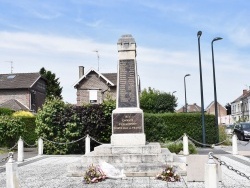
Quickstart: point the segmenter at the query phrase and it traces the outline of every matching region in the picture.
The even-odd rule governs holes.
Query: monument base
[[[126,176],[134,176],[155,177],[159,173],[161,173],[167,165],[173,165],[180,166],[178,162],[176,164],[175,155],[170,152],[167,148],[161,148],[160,143],[148,143],[143,146],[113,146],[110,144],[106,144],[95,147],[93,151],[83,156],[81,163],[83,168],[87,168],[89,165],[93,164],[97,165],[100,161],[104,161],[111,164],[116,168],[120,170],[123,169]],[[179,173],[183,175],[184,169],[178,168]]]
[[[113,146],[110,144],[105,144],[95,147],[94,150],[87,154],[82,156],[81,162],[68,166],[68,176],[80,176],[82,177],[90,165],[98,165],[100,161],[104,161],[112,165],[116,168],[120,170],[124,170],[125,175],[128,177],[156,177],[156,175],[162,172],[166,167],[166,165],[176,166],[179,175],[186,175],[186,162],[179,157],[175,154],[170,152],[167,148],[161,148],[160,143],[148,143],[143,146]]]
[[[116,108],[112,113],[112,128],[111,145],[114,146],[142,146],[146,144],[146,137],[144,133],[144,118],[143,111],[139,108]]]
[[[146,137],[144,133],[140,133],[142,134],[113,134],[111,137],[111,145],[114,146],[144,146],[146,143]]]

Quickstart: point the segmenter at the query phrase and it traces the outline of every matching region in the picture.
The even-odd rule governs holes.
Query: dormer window
[[[8,74],[7,79],[12,79],[16,77],[16,75],[9,75]]]

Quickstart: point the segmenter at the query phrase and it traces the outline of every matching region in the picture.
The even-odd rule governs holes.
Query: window
[[[7,79],[12,79],[16,77],[16,75],[9,75],[8,74]]]
[[[89,90],[89,102],[92,103],[97,103],[97,90]]]

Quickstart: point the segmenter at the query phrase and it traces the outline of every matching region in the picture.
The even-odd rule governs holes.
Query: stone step
[[[159,143],[149,143],[143,146],[113,146],[110,144],[105,144],[95,147],[93,152],[96,154],[158,154],[162,152],[161,147]]]
[[[82,168],[86,168],[90,165],[98,165],[100,161],[104,161],[112,165],[118,169],[122,170],[123,169],[126,176],[137,176],[139,177],[144,176],[149,177],[153,177],[162,172],[167,165],[174,165],[178,167],[178,171],[180,175],[186,175],[186,165],[185,161],[181,160],[176,154],[172,153],[166,148],[161,148],[160,143],[149,143],[143,146],[113,146],[110,144],[106,144],[95,147],[94,151],[93,151],[83,156],[82,157],[81,165],[82,163]]]
[[[135,163],[116,164],[113,165],[120,170],[122,170],[123,169],[125,174],[128,176],[131,176],[127,174],[134,174],[133,176],[145,173],[151,174],[150,177],[155,176],[160,173],[165,169],[167,165],[174,166],[176,167],[179,175],[186,175],[186,164],[181,162],[172,162],[168,163],[139,163],[141,164]]]
[[[178,174],[182,176],[187,175],[186,168],[186,163],[180,162],[172,162],[167,164],[159,163],[132,163],[116,164],[112,164],[114,167],[120,170],[124,170],[125,175],[128,177],[154,177],[165,169],[166,165],[169,165],[176,166]],[[72,176],[77,177],[83,176],[84,173],[88,168],[90,166],[82,165],[79,163],[77,164],[73,164],[69,166],[68,166],[67,170],[68,172],[68,176]],[[99,163],[94,164],[98,166]]]
[[[119,163],[130,163],[128,162],[135,163],[148,163],[146,162],[153,163],[161,162],[163,163],[167,162],[171,162],[173,161],[173,157],[171,155],[167,155],[163,153],[159,154],[125,154],[119,155],[121,154],[107,155],[97,155],[93,153],[89,153],[88,155],[84,155],[82,158],[82,163],[85,164],[95,164],[99,162],[100,161],[104,161],[108,163],[114,164]]]

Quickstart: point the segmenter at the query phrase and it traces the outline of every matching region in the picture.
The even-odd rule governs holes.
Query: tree
[[[174,112],[175,108],[176,106],[177,108],[177,98],[175,98],[175,96],[168,93],[153,89],[150,86],[148,89],[144,89],[141,94],[140,99],[140,106],[143,111],[149,113],[157,113]]]
[[[231,104],[227,103],[225,106],[225,107],[227,111],[227,115],[231,115]]]
[[[46,90],[46,98],[53,98],[57,97],[61,99],[62,99],[62,94],[61,96],[62,91],[62,87],[60,87],[60,85],[59,78],[56,78],[56,75],[50,71],[48,71],[43,67],[42,67],[39,72],[43,77],[47,79],[47,85],[48,83]]]

